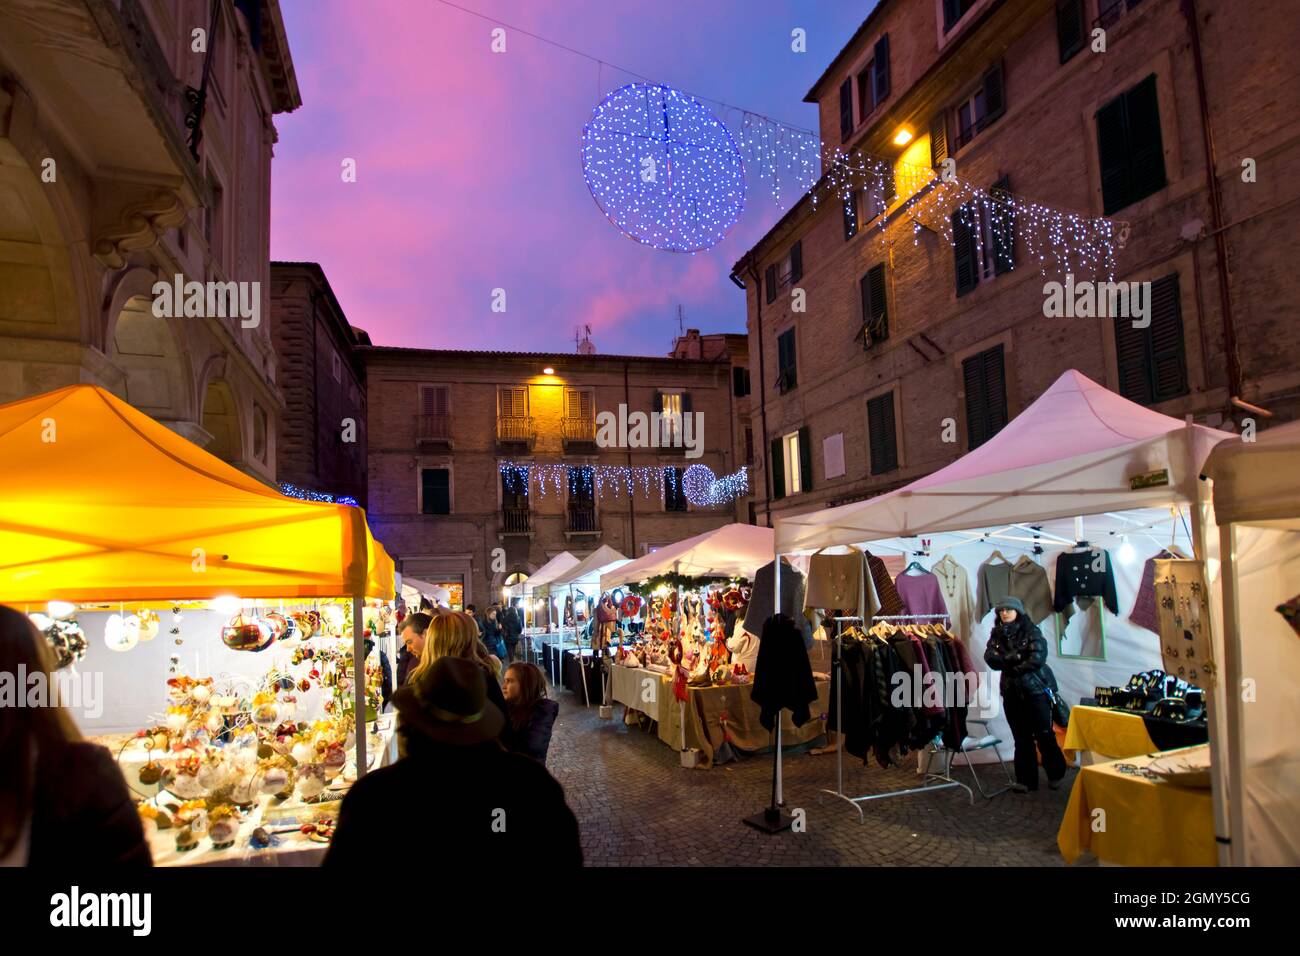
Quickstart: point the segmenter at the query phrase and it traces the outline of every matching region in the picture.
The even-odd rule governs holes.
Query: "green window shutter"
[[[1147,330],[1134,328],[1132,317],[1116,315],[1114,320],[1119,391],[1121,395],[1130,400],[1145,405],[1152,405],[1153,399],[1148,352],[1148,339]]]
[[[422,513],[430,515],[449,515],[450,509],[449,471],[445,469],[423,469],[421,473],[422,485]]]
[[[778,336],[778,372],[782,379],[782,392],[789,391],[797,386],[797,370],[795,336],[795,330],[792,328]]]
[[[1064,64],[1085,47],[1084,0],[1056,0],[1056,15],[1060,63]]]
[[[860,292],[862,304],[862,328],[859,334],[862,338],[864,349],[869,349],[874,345],[887,339],[889,334],[888,321],[887,293],[885,279],[885,265],[881,263],[871,268],[860,280]]]
[[[839,91],[840,123],[841,141],[847,140],[853,129],[852,90],[852,77],[844,79]]]
[[[1129,186],[1129,203],[1136,202],[1164,188],[1166,180],[1156,80],[1153,73],[1125,94],[1127,129],[1127,141],[1130,167]]]
[[[769,468],[772,486],[772,497],[779,500],[785,496],[784,471],[784,460],[782,442],[782,438],[773,438],[770,444]]]
[[[801,493],[806,493],[812,489],[812,458],[809,428],[805,426],[798,429],[798,442],[800,462],[800,475]]]
[[[790,252],[791,266],[791,282],[796,283],[801,280],[803,273],[801,244],[801,240],[797,240],[793,245]]]
[[[1015,265],[1015,214],[1009,203],[995,201],[990,206],[990,230],[992,238],[992,251],[995,275],[1011,271]],[[990,192],[993,198],[997,200],[1007,197],[1010,191],[1009,177],[1004,176],[992,185]]]
[[[1153,395],[1157,403],[1188,394],[1188,386],[1184,334],[1181,312],[1178,274],[1174,273],[1151,283],[1151,325],[1149,331],[1151,342]]]
[[[1003,347],[999,345],[963,360],[963,383],[965,395],[968,441],[969,450],[973,450],[983,444],[1004,427],[1007,421],[1007,407]]]
[[[970,207],[962,206],[953,212],[951,219],[952,238],[954,253],[956,288],[956,295],[960,297],[973,290],[978,285],[979,275],[975,236],[970,220],[975,218]]]
[[[766,298],[766,302],[769,304],[775,300],[777,288],[776,269],[776,265],[769,265],[765,271],[764,281]]]
[[[689,414],[693,411],[692,404],[692,397],[690,392],[683,392],[681,396],[681,408],[683,415]]]
[[[893,391],[875,397],[868,401],[869,449],[871,462],[871,475],[881,474],[896,470],[898,466],[897,448]]]
[[[930,135],[930,141],[931,163],[933,168],[939,168],[948,157],[948,151],[946,121],[945,113],[941,111],[932,118],[929,125]]]
[[[878,106],[890,93],[890,72],[889,39],[888,34],[884,34],[875,43],[873,54],[873,61],[872,84],[874,104]]]
[[[985,129],[1005,112],[1005,88],[1002,64],[999,62],[986,71],[983,81],[984,101],[984,114],[978,125],[979,130]]]
[[[1125,96],[1120,95],[1096,112],[1099,162],[1104,214],[1109,215],[1129,205],[1132,201],[1130,158],[1127,132],[1128,128]]]

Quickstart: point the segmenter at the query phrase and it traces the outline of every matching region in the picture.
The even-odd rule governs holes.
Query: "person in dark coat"
[[[504,630],[500,617],[500,609],[494,604],[484,615],[482,638],[489,652],[498,658],[503,664],[507,662],[508,654],[507,646],[504,637]]]
[[[558,702],[546,698],[546,679],[541,669],[531,663],[515,662],[508,667],[503,682],[503,692],[507,707],[506,713],[507,721],[501,736],[501,743],[509,751],[525,754],[545,764],[553,727],[559,708]]]
[[[1051,789],[1056,789],[1066,772],[1066,762],[1052,728],[1051,705],[1048,689],[1055,687],[1055,678],[1047,664],[1047,643],[1040,630],[1028,617],[1019,598],[1007,597],[996,607],[996,621],[985,651],[985,661],[991,668],[1001,671],[1000,686],[1004,710],[1014,738],[1015,792],[1037,791],[1039,754]]]
[[[47,699],[48,706],[0,706],[0,832],[0,865],[67,867],[70,861],[90,867],[151,866],[152,858],[140,819],[120,769],[108,749],[82,740],[67,710]],[[54,664],[48,644],[27,615],[0,605],[0,673],[16,675],[25,671],[28,683],[18,691],[26,696],[35,677],[43,676],[46,693],[54,692]]]
[[[518,648],[523,629],[523,622],[519,610],[514,604],[510,603],[503,608],[500,617],[509,662],[514,662],[518,657]]]
[[[418,664],[423,651],[427,631],[433,615],[423,612],[419,612],[407,617],[404,621],[400,636],[401,644],[398,654],[398,661],[395,686],[400,687],[406,684],[412,672]]]
[[[802,634],[793,618],[785,614],[776,614],[767,618],[763,625],[750,699],[761,707],[760,722],[765,729],[772,730],[781,709],[790,709],[794,726],[801,726],[810,719],[810,704],[817,700],[818,693],[809,658]]]
[[[353,785],[344,800],[324,865],[348,874],[374,867],[376,849],[392,842],[392,807],[409,807],[409,842],[436,856],[438,867],[448,872],[499,869],[501,859],[544,862],[548,869],[581,866],[583,861],[578,826],[560,785],[537,760],[503,750],[496,739],[505,724],[505,715],[487,699],[484,670],[470,659],[443,657],[395,695],[403,755],[396,763],[367,774]]]

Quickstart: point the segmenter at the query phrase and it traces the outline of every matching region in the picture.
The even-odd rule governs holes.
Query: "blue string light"
[[[534,486],[542,499],[547,496],[549,483],[558,496],[566,483],[570,494],[593,498],[634,496],[639,485],[644,498],[684,495],[693,504],[703,507],[725,504],[749,493],[747,469],[743,469],[718,479],[706,465],[693,464],[679,477],[677,468],[661,466],[587,465],[543,464],[502,461],[498,465],[505,493],[529,495]]]
[[[288,482],[281,482],[278,487],[284,495],[297,499],[320,503],[333,503],[352,506],[358,506],[357,498],[350,496],[335,496],[328,493],[318,492],[300,488]]]
[[[729,130],[697,99],[665,85],[633,83],[614,91],[596,107],[582,134],[582,160],[587,187],[608,220],[625,234],[642,243],[667,251],[694,252],[712,247],[725,237],[743,211],[746,190],[743,159]]]

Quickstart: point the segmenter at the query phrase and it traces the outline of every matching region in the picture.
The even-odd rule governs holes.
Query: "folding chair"
[[[1002,743],[1001,739],[988,732],[989,719],[977,719],[967,718],[967,725],[980,725],[984,733],[980,736],[967,735],[961,742],[958,751],[948,750],[948,771],[950,775],[953,759],[959,755],[963,756],[982,798],[988,799],[1009,791],[1016,780],[1006,762],[1002,760],[998,747]],[[991,792],[986,792],[970,757],[971,752],[992,748],[1007,779],[1007,785]]]

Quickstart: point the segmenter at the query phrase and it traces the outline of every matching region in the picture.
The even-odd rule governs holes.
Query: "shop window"
[[[985,443],[1006,425],[1008,418],[1003,345],[999,345],[964,359],[962,365],[966,412],[968,447],[971,451]]]
[[[872,476],[898,470],[898,456],[894,396],[893,391],[889,391],[869,400],[867,404],[868,417],[870,464]]]
[[[1134,87],[1106,104],[1096,114],[1099,159],[1104,215],[1108,216],[1164,188],[1167,183],[1164,160],[1156,80],[1154,73]]]
[[[795,330],[792,328],[779,335],[777,340],[778,352],[778,377],[776,385],[779,392],[783,394],[792,390],[797,387],[797,368]]]
[[[1134,328],[1132,316],[1118,316],[1114,317],[1120,394],[1131,400],[1146,405],[1155,404],[1186,395],[1189,391],[1178,274],[1174,273],[1151,282],[1150,323],[1147,328]]]
[[[423,468],[421,472],[421,513],[427,515],[449,515],[451,511],[450,490],[450,470],[446,468]]]

